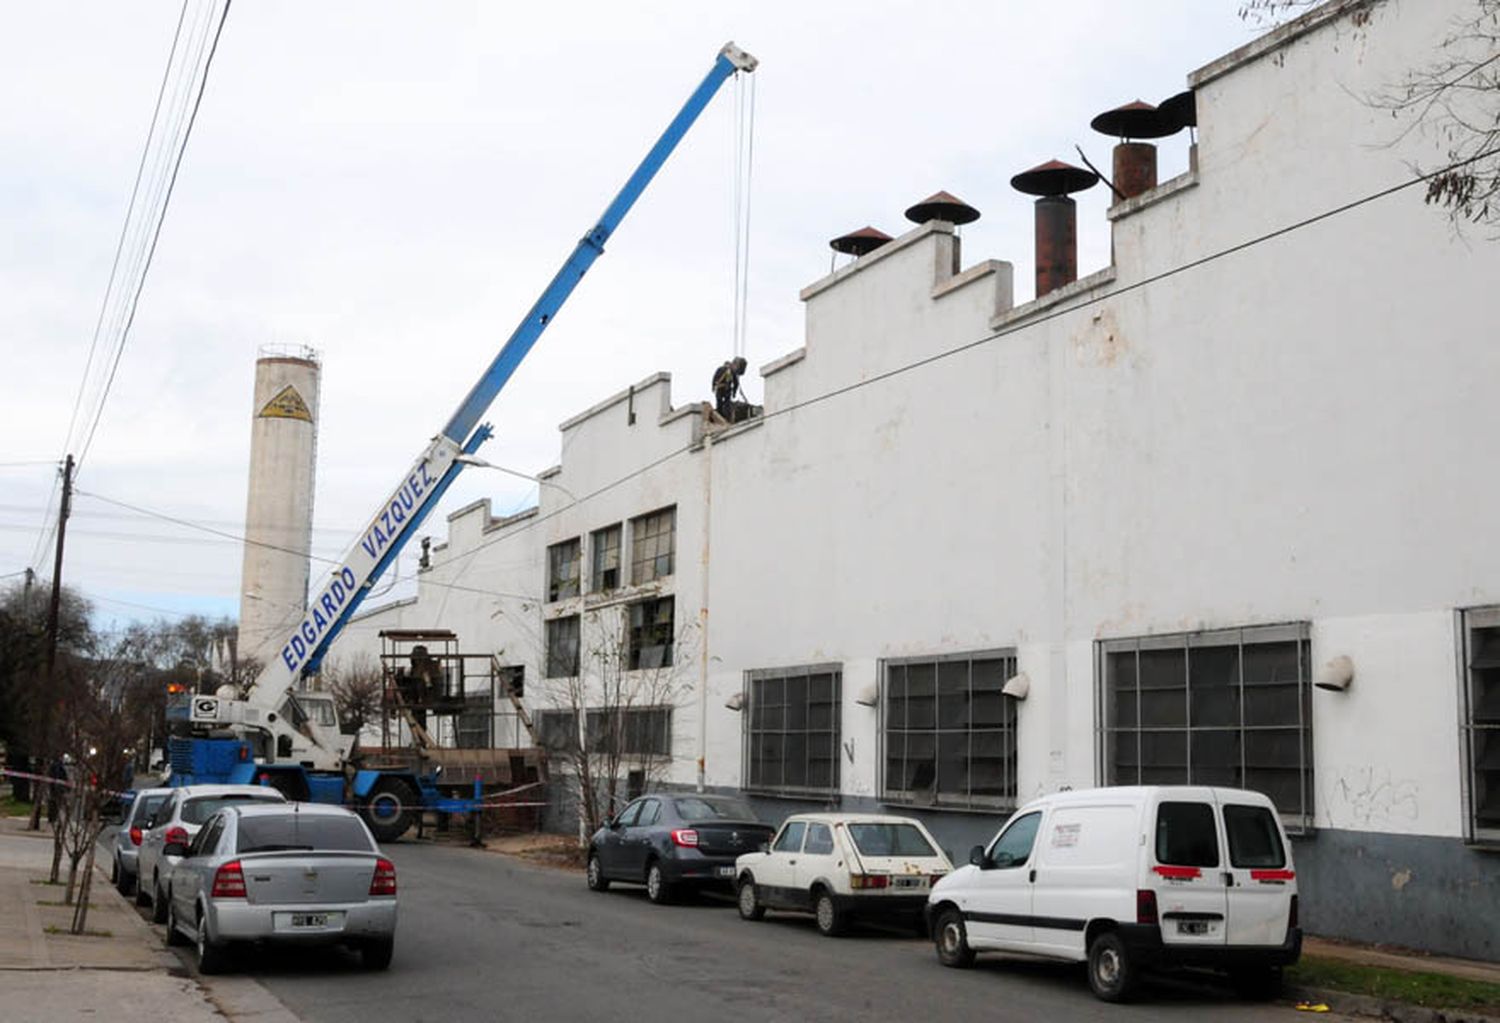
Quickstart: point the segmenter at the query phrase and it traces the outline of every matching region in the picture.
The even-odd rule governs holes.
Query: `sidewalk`
[[[10,1023],[47,1023],[93,1015],[120,1023],[159,1023],[164,1014],[176,1023],[221,1023],[225,1018],[131,906],[109,885],[106,872],[96,873],[86,927],[98,936],[67,935],[72,908],[45,904],[62,901],[65,888],[33,883],[48,878],[52,848],[51,831],[27,832],[25,818],[0,818],[0,1017]]]

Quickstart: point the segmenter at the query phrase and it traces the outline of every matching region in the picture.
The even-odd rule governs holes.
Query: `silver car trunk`
[[[240,854],[239,859],[244,876],[248,901],[252,904],[277,905],[359,903],[367,900],[378,856],[374,853],[285,851],[279,852]]]

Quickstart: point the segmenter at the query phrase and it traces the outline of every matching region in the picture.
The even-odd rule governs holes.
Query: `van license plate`
[[[307,914],[292,914],[291,925],[295,928],[319,928],[326,927],[328,922],[328,913],[309,913]]]
[[[1209,921],[1188,920],[1183,921],[1179,921],[1177,925],[1178,933],[1184,935],[1207,935],[1209,932]]]

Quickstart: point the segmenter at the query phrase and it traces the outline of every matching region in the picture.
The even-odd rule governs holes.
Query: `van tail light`
[[[888,888],[890,884],[890,876],[881,874],[850,874],[850,887],[856,889],[881,889]]]
[[[368,893],[371,896],[387,896],[394,897],[397,893],[396,869],[393,863],[385,858],[378,858]]]
[[[699,836],[697,831],[693,829],[674,829],[669,833],[673,844],[680,847],[697,847],[699,843]]]
[[[211,890],[211,898],[247,898],[246,886],[241,864],[237,859],[221,865],[215,873]]]
[[[140,846],[143,838],[143,833],[141,827],[131,827],[128,832],[131,843],[135,846]]]
[[[163,836],[163,845],[177,844],[187,846],[191,844],[192,839],[184,827],[176,826],[167,829]]]
[[[1136,896],[1137,924],[1159,924],[1159,919],[1156,895],[1153,890],[1138,890]]]
[[[1288,929],[1299,927],[1299,912],[1298,895],[1291,895],[1288,922]]]

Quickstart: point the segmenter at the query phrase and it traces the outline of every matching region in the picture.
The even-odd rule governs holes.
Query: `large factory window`
[[[1462,696],[1464,749],[1467,779],[1467,838],[1486,843],[1500,842],[1500,607],[1469,610],[1463,614],[1463,692]]]
[[[1106,785],[1193,784],[1248,788],[1268,795],[1290,828],[1310,828],[1313,814],[1312,735],[1309,625],[1293,624],[1103,641],[1098,646],[1103,723],[1100,757]]]
[[[668,597],[634,603],[629,606],[628,640],[628,670],[653,669],[670,667],[673,663],[674,625],[674,598]]]
[[[546,652],[545,677],[550,678],[572,677],[578,675],[580,634],[580,617],[575,615],[549,620],[545,623],[546,637]]]
[[[578,596],[580,591],[580,573],[581,551],[580,542],[577,538],[548,546],[548,601],[556,601]]]
[[[671,507],[631,520],[632,567],[631,584],[635,585],[672,575],[674,570],[675,530],[675,507]]]
[[[621,526],[617,524],[593,532],[590,537],[591,559],[590,592],[597,593],[617,589],[621,584],[620,574],[622,531]]]
[[[774,794],[827,794],[838,791],[841,724],[841,665],[824,665],[747,672],[746,680],[746,709],[744,739],[745,789]]]
[[[586,740],[590,751],[605,753],[616,753],[629,756],[665,756],[671,753],[671,707],[619,707],[611,709],[591,709],[586,712]]]

